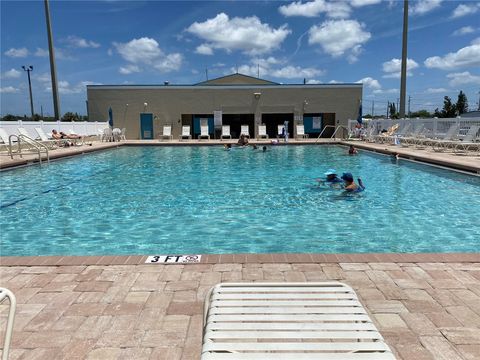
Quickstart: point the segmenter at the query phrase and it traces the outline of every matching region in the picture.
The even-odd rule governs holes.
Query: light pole
[[[57,80],[55,58],[53,40],[51,25],[50,16],[49,4],[48,0],[44,0],[47,31],[49,48],[50,68],[51,72],[52,90],[53,101],[55,117],[55,120],[60,120],[61,117],[60,112],[60,105]]]
[[[407,44],[408,24],[408,0],[404,0],[404,10],[403,25],[402,48],[401,74],[400,95],[399,118],[405,118],[405,107],[407,71],[407,50],[408,42]]]
[[[22,66],[22,69],[27,72],[28,77],[29,89],[30,100],[31,112],[32,122],[34,118],[34,110],[32,94],[31,80],[30,76],[30,72],[33,71],[33,66],[29,65],[31,66]]]

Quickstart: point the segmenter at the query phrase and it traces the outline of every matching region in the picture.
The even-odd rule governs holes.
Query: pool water
[[[220,147],[126,147],[53,162],[43,167],[33,166],[0,173],[0,218],[1,256],[42,255],[79,255],[225,253],[298,253],[311,252],[334,253],[369,252],[478,252],[480,248],[480,178],[402,160],[396,161],[386,156],[363,151],[357,156],[346,156],[346,148],[338,146],[273,146],[265,153],[250,149],[225,151]],[[346,196],[342,191],[318,186],[315,180],[330,168],[336,168],[340,174],[348,170],[365,182],[366,192]]]

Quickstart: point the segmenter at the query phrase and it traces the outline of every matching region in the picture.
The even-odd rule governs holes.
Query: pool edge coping
[[[199,263],[162,263],[150,264],[146,263],[148,255],[137,255],[73,256],[0,256],[0,266],[61,266],[100,265],[104,266],[111,265],[147,265],[151,266],[160,265],[191,265],[237,263],[243,264],[254,263],[439,263],[480,263],[480,252],[478,253],[359,253],[337,254],[313,253],[286,254],[282,253],[248,254],[203,254]]]

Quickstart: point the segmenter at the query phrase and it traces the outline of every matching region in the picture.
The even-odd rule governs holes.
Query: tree
[[[77,121],[79,120],[79,118],[78,114],[70,112],[68,112],[64,114],[61,120],[64,121],[68,122]]]
[[[17,116],[10,114],[6,114],[2,119],[2,121],[14,121],[18,120],[18,116]]]
[[[464,92],[462,91],[459,92],[458,97],[456,105],[455,104],[458,115],[460,115],[468,111],[468,101],[466,96]]]
[[[447,96],[444,96],[444,105],[441,113],[442,117],[447,118],[455,117],[456,115],[456,105],[452,103],[451,98]]]
[[[411,117],[414,118],[418,117],[421,118],[428,118],[432,117],[432,114],[426,110],[422,109],[415,112],[411,113]]]
[[[389,103],[389,109],[390,117],[393,118],[397,118],[397,114],[396,107],[394,102],[390,102],[392,103]]]

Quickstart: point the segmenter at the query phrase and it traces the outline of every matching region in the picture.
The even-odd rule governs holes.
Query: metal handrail
[[[22,140],[26,143],[31,147],[33,147],[36,151],[34,152],[38,154],[40,166],[42,163],[42,159],[41,152],[42,154],[42,149],[45,150],[47,161],[49,163],[49,156],[48,147],[44,144],[31,138],[28,136],[22,134],[18,135],[9,135],[9,150],[11,158],[13,159],[13,153],[12,148],[13,150],[12,138],[17,137],[17,142],[18,148],[17,152],[22,159],[22,149],[21,142]]]
[[[333,125],[328,125],[324,126],[324,127],[317,138],[317,141],[316,139],[315,143],[318,142],[318,141],[326,129],[327,128],[331,127],[334,128],[336,127]]]
[[[349,132],[348,128],[344,127],[346,126],[340,125],[338,126],[337,127],[331,137],[332,138],[336,137],[335,136],[335,135],[340,128],[342,128],[347,131],[347,133]]]
[[[9,290],[5,288],[0,288],[0,304],[8,297],[10,304],[10,306],[5,334],[4,343],[3,349],[2,360],[8,360],[11,340],[13,330],[15,314],[16,306],[16,299],[14,294]]]

